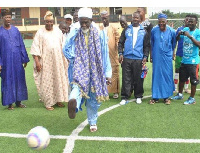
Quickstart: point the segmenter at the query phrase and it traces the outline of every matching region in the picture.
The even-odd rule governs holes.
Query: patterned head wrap
[[[47,11],[44,17],[44,20],[54,20],[53,13],[51,11]]]

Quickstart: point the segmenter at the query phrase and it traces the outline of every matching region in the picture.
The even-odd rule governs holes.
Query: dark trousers
[[[131,92],[130,94],[131,89],[131,85],[133,82],[134,88],[134,94],[135,98],[142,98],[143,96],[144,91],[143,87],[143,83],[144,79],[142,77],[141,79],[142,67],[142,60],[136,60],[124,58],[123,60],[122,67],[122,82],[121,95],[121,99],[125,99],[126,100],[130,98]]]

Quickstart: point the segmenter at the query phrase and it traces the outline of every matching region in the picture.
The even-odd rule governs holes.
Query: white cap
[[[64,17],[65,19],[70,18],[72,21],[73,17],[73,16],[69,14],[66,14]]]
[[[91,8],[80,8],[78,12],[78,18],[82,17],[86,17],[92,19],[92,17],[93,13]]]

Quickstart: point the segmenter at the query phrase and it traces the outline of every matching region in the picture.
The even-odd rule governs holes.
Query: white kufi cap
[[[93,13],[91,8],[80,8],[78,12],[78,18],[82,17],[86,17],[92,19],[92,15]]]
[[[73,17],[73,16],[69,14],[66,14],[64,17],[65,19],[70,18],[72,21]]]

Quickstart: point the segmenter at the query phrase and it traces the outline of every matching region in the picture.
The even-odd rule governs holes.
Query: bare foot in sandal
[[[46,107],[46,109],[50,111],[54,110],[54,107]]]
[[[158,103],[158,100],[151,99],[149,102],[149,104],[153,104]]]
[[[114,99],[118,99],[119,95],[118,93],[115,93],[113,96]]]
[[[11,103],[8,107],[8,110],[13,110],[14,109],[12,104]]]
[[[97,125],[90,125],[90,132],[96,132],[97,130]]]
[[[60,102],[58,102],[55,104],[59,107],[65,107],[65,105]]]
[[[16,107],[22,108],[26,108],[26,106],[25,105],[20,102],[22,101],[18,101],[14,104],[16,104]]]

